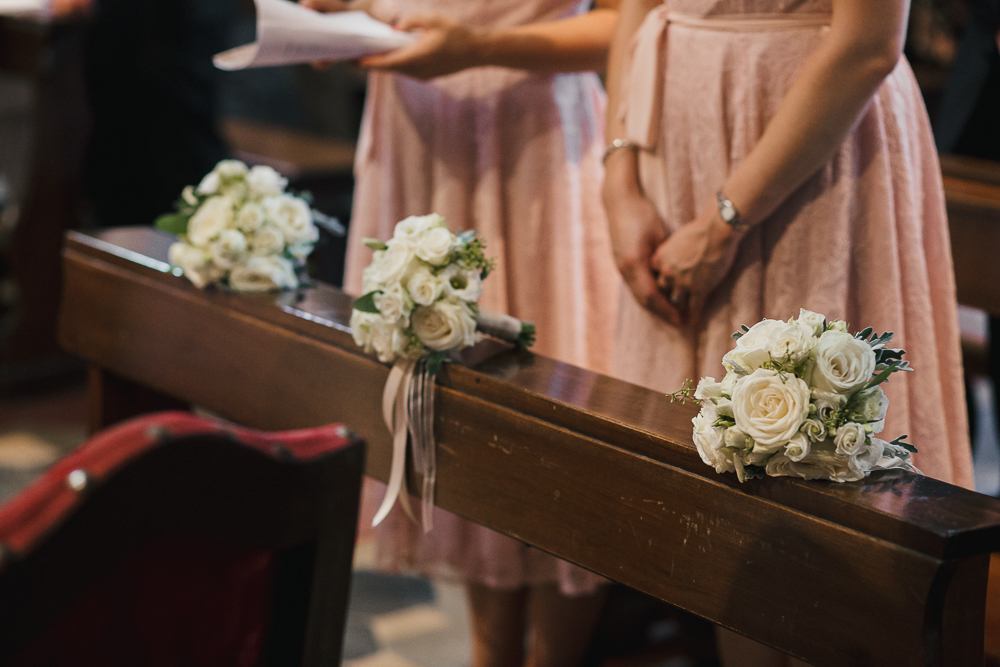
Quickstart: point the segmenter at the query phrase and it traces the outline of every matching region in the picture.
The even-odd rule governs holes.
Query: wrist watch
[[[732,202],[724,196],[721,190],[717,194],[717,200],[720,216],[724,222],[737,231],[741,231],[746,230],[749,226],[740,216]]]

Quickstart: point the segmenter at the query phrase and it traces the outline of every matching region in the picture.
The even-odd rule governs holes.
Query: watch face
[[[721,217],[724,221],[728,223],[732,221],[736,216],[736,212],[734,208],[730,202],[725,202],[720,210]]]

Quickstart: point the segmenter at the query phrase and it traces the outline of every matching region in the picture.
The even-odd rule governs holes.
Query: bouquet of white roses
[[[530,345],[534,335],[534,325],[501,316],[481,313],[477,303],[482,294],[482,282],[495,264],[484,255],[484,245],[473,230],[454,235],[439,214],[407,217],[395,226],[393,238],[385,242],[375,239],[366,239],[365,244],[375,251],[372,262],[363,272],[363,296],[356,300],[350,323],[355,341],[368,352],[374,351],[382,362],[392,362],[399,358],[416,359],[428,354],[432,374],[439,368],[445,352],[471,346],[477,341],[481,331]]]
[[[297,270],[302,268],[319,235],[307,200],[285,193],[287,180],[268,166],[249,167],[238,160],[226,160],[219,163],[198,185],[184,188],[175,213],[162,216],[156,220],[157,227],[179,236],[181,240],[170,247],[169,258],[197,288],[224,282],[237,291],[259,292],[298,286]]]
[[[535,326],[508,316],[482,312],[477,303],[482,294],[482,283],[495,264],[484,255],[484,246],[471,229],[455,236],[439,214],[421,216],[411,216],[397,223],[391,240],[365,239],[365,244],[374,251],[372,263],[363,271],[363,296],[355,300],[350,324],[355,342],[371,354],[373,350],[381,361],[394,363],[383,392],[383,415],[387,428],[393,435],[393,456],[386,493],[372,523],[378,526],[399,498],[405,512],[415,519],[409,504],[404,471],[408,434],[414,467],[422,479],[421,504],[424,531],[431,530],[436,466],[436,447],[434,437],[434,378],[449,351],[471,346],[485,333],[527,346],[534,342]]]
[[[710,377],[702,378],[693,394],[703,406],[693,421],[693,439],[704,462],[720,472],[736,472],[740,481],[761,476],[788,476],[844,482],[861,480],[871,471],[898,468],[914,471],[909,454],[917,450],[900,437],[890,442],[875,437],[883,428],[889,401],[879,385],[895,371],[910,370],[902,351],[885,347],[893,333],[875,334],[870,327],[852,336],[842,320],[827,321],[823,315],[804,310],[787,322],[766,319],[733,335],[737,346],[722,358],[727,374],[720,383]],[[690,395],[690,387],[671,396]]]

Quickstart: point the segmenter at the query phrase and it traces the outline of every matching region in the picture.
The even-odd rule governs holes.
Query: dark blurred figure
[[[978,0],[973,6],[963,31],[954,63],[941,102],[934,127],[935,140],[939,153],[960,155],[1000,161],[1000,43],[1000,0]],[[991,315],[989,323],[989,336],[988,369],[994,385],[995,412],[1000,415],[1000,318]],[[971,388],[967,377],[966,386],[969,405],[970,430],[975,433],[975,411],[973,407]]]
[[[1000,161],[1000,49],[997,44],[1000,30],[1000,0],[979,0],[973,7],[964,29],[948,83],[942,99],[934,129],[937,147],[941,154],[956,154]]]
[[[94,0],[91,28],[85,52],[87,87],[94,129],[87,154],[85,186],[98,226],[150,224],[156,216],[169,211],[185,185],[198,183],[228,153],[218,131],[218,72],[212,65],[211,56],[229,46],[226,37],[240,10],[240,0]]]

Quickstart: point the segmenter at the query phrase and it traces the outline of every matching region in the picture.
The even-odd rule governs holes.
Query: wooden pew
[[[982,665],[984,611],[989,553],[1000,549],[1000,501],[919,476],[885,472],[856,485],[768,479],[739,484],[733,475],[719,475],[701,462],[689,438],[695,406],[672,404],[658,393],[542,357],[498,345],[478,347],[468,366],[450,365],[441,373],[437,393],[438,505],[820,666]],[[370,443],[368,474],[386,480],[391,446],[380,416],[380,398],[389,368],[358,351],[349,334],[350,297],[323,284],[294,293],[253,296],[195,289],[164,262],[170,238],[150,229],[124,229],[95,234],[69,233],[65,253],[65,285],[60,334],[63,345],[93,363],[93,376],[106,393],[93,396],[96,426],[141,394],[147,408],[162,400],[194,403],[256,428],[281,429],[342,421],[353,425]]]
[[[957,156],[941,156],[941,163],[949,221],[959,303],[984,310],[994,316],[1000,316],[1000,251],[1000,163]]]

